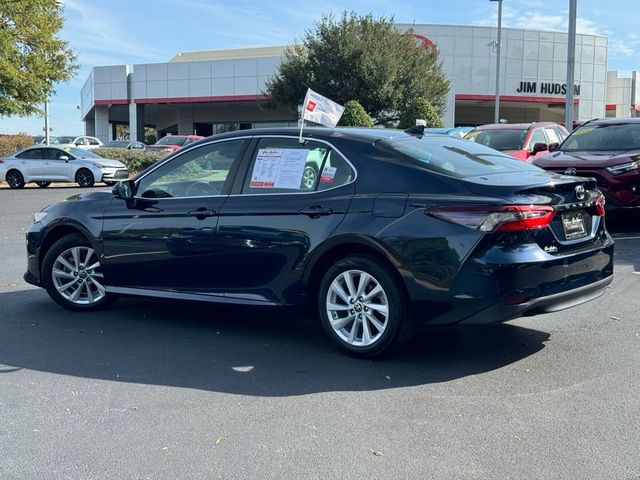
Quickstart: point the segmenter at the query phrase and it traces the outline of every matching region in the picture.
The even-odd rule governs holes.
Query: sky
[[[56,85],[56,94],[50,101],[50,122],[54,135],[80,134],[84,132],[79,110],[80,92],[92,66],[141,63],[168,62],[177,52],[289,44],[299,41],[304,32],[325,14],[339,14],[345,10],[388,17],[393,16],[398,23],[480,25],[497,25],[497,2],[485,0],[325,0],[318,2],[305,2],[289,0],[237,0],[233,1],[197,0],[64,0],[65,25],[60,34],[77,53],[80,67],[75,78],[66,84]],[[605,34],[609,39],[608,70],[620,70],[625,75],[640,67],[640,35],[637,31],[637,16],[640,11],[640,0],[578,0],[578,33]],[[503,0],[503,26],[508,27],[566,31],[569,0]],[[43,134],[43,117],[0,117],[0,133],[14,133]]]

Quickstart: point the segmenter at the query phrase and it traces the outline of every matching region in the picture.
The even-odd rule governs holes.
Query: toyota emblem
[[[586,192],[584,187],[583,185],[579,185],[575,187],[575,192],[576,198],[579,202],[580,201],[584,200],[586,196]]]
[[[572,167],[568,167],[564,172],[565,175],[572,176],[576,174],[576,169]]]

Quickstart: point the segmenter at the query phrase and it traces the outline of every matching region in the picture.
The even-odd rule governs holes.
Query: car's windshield
[[[87,150],[78,148],[65,148],[65,152],[66,151],[72,154],[75,158],[86,159],[101,159],[104,157],[101,157]]]
[[[50,144],[72,144],[76,137],[68,136],[58,136],[50,139]]]
[[[524,143],[527,133],[527,129],[518,129],[503,129],[475,130],[468,133],[465,137],[468,140],[500,151],[519,150],[523,148]]]
[[[168,135],[159,140],[156,144],[159,145],[168,145],[183,146],[185,143],[187,139],[186,137],[182,137],[170,135]]]
[[[415,161],[419,165],[428,170],[458,178],[465,178],[490,174],[526,171],[541,171],[538,167],[515,159],[490,148],[460,139],[454,139],[450,137],[439,137],[434,136],[420,138],[416,137],[385,140],[381,142],[404,156]]]
[[[129,145],[129,141],[111,141],[104,144],[104,147],[109,148],[125,148]]]
[[[562,144],[559,149],[563,151],[619,151],[640,150],[640,123],[622,123],[620,124],[587,124],[575,130]]]

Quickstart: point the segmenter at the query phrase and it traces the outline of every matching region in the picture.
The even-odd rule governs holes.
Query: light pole
[[[500,116],[499,112],[500,108],[500,72],[501,50],[501,38],[502,16],[502,0],[489,0],[498,2],[498,23],[497,27],[496,60],[495,106],[494,115],[494,123],[500,123]]]
[[[573,118],[574,108],[573,104],[574,92],[575,49],[576,33],[577,0],[570,0],[569,11],[568,34],[567,76],[566,81],[566,87],[567,91],[565,103],[565,127],[570,133],[573,129]]]
[[[48,97],[46,101],[45,99],[44,108],[44,131],[45,143],[47,146],[50,144],[49,125],[49,120],[48,101]]]

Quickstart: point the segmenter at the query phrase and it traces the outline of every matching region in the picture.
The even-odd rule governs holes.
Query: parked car
[[[148,145],[147,148],[153,150],[165,150],[168,152],[174,152],[196,141],[203,139],[205,137],[194,135],[168,135],[158,140],[154,145]]]
[[[97,182],[102,182],[108,185],[113,185],[119,180],[128,178],[129,174],[126,166],[118,161],[100,157],[86,150],[68,147],[48,146],[37,145],[19,151],[8,157],[0,159],[0,181],[5,181],[9,184],[10,188],[19,189],[24,187],[26,183],[33,182],[44,189],[54,182],[76,182],[82,187],[91,187]]]
[[[568,135],[567,130],[559,124],[551,122],[540,122],[536,123],[502,124],[489,124],[480,126],[465,135],[465,139],[484,145],[509,155],[519,160],[530,162],[537,156],[547,153],[550,145],[558,146]]]
[[[627,209],[640,207],[640,118],[629,118],[627,119],[600,119],[587,122],[577,129],[559,146],[551,153],[536,159],[534,163],[544,169],[563,174],[595,178],[599,188],[605,195],[609,209]]]
[[[28,266],[25,281],[45,288],[52,298],[66,309],[83,311],[107,307],[120,294],[260,306],[297,305],[315,309],[328,336],[350,354],[367,357],[383,353],[409,339],[413,326],[494,322],[565,309],[600,296],[612,279],[613,242],[605,227],[601,195],[593,179],[559,176],[475,143],[442,135],[412,135],[396,130],[307,128],[301,144],[295,127],[225,133],[197,142],[161,161],[132,180],[122,181],[110,192],[96,192],[74,197],[74,201],[53,204],[38,213],[27,234]],[[303,172],[310,156],[322,158],[322,168],[314,186],[304,185]]]
[[[104,144],[101,148],[109,148],[122,149],[142,151],[146,150],[146,145],[142,142],[137,141],[121,140],[113,140]]]
[[[49,140],[50,145],[54,145],[62,147],[75,147],[88,150],[101,147],[104,144],[98,138],[90,136],[51,136]],[[39,143],[44,145],[47,141],[43,138]]]
[[[440,134],[450,135],[451,136],[460,138],[464,138],[465,135],[474,129],[474,127],[456,127],[452,128],[425,128],[424,131],[425,133]]]

